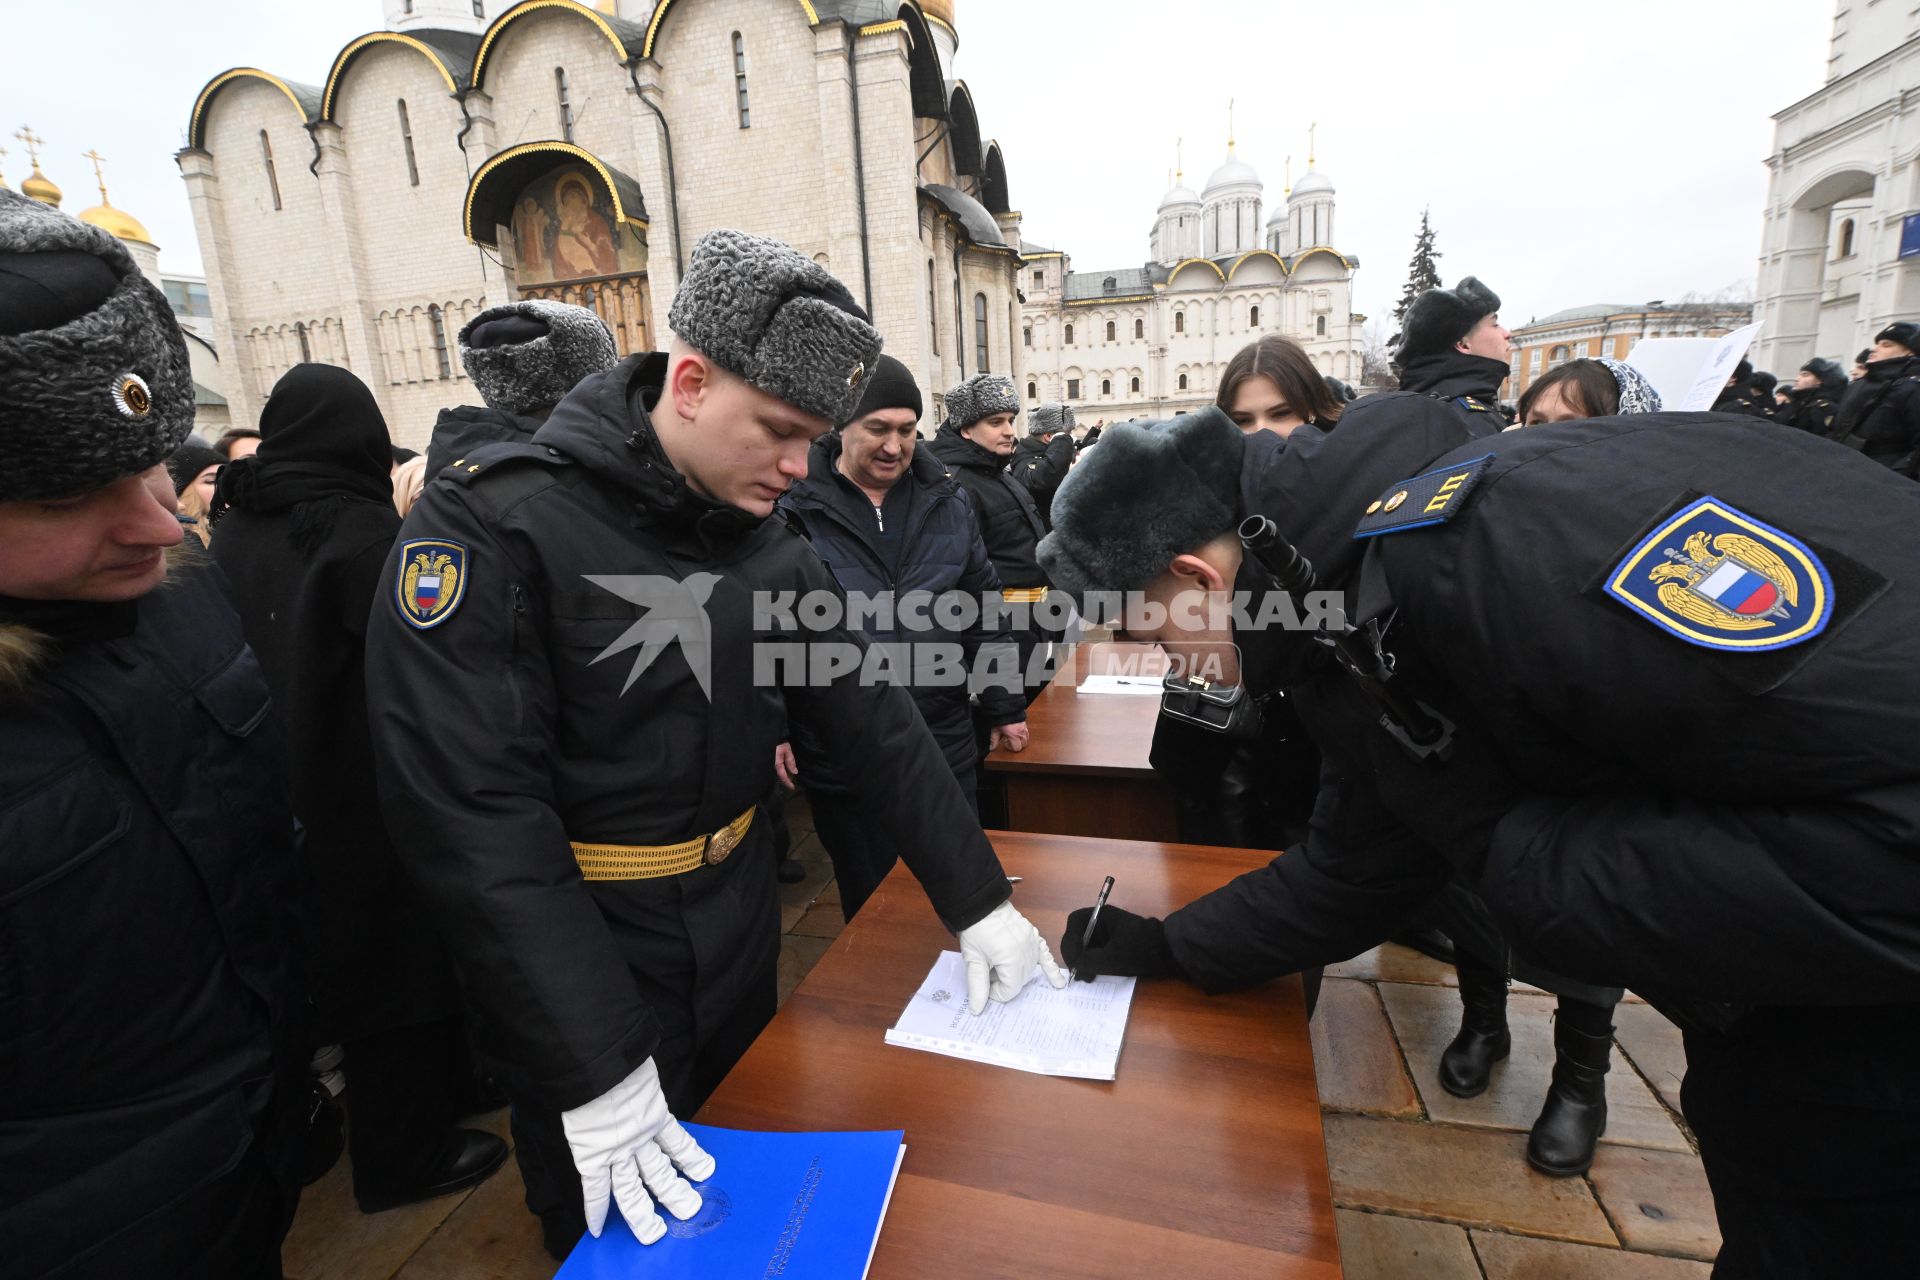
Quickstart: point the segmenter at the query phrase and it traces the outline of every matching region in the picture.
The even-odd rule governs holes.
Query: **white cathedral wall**
[[[572,141],[624,171],[633,163],[632,113],[645,111],[632,99],[630,79],[615,48],[594,24],[578,15],[556,9],[529,13],[508,26],[493,46],[483,69],[483,89],[492,99],[496,152],[527,142],[563,139],[556,69],[565,69],[574,123]]]
[[[231,379],[242,388],[236,408],[247,426],[277,378],[301,359],[295,324],[328,332],[328,320],[338,327],[342,310],[332,255],[334,236],[323,209],[319,183],[307,167],[313,162],[313,144],[292,104],[275,86],[256,79],[243,79],[226,86],[209,106],[203,136],[206,151],[213,157],[226,226],[226,250],[219,267],[231,329],[221,341]],[[276,211],[260,141],[263,128],[269,137],[282,207]],[[347,363],[345,344],[321,344],[333,363]],[[203,256],[210,258],[217,252],[202,243]]]

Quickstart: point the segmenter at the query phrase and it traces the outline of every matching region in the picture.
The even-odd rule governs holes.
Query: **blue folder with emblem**
[[[555,1280],[616,1280],[779,1276],[792,1280],[862,1280],[867,1271],[905,1149],[903,1131],[816,1133],[747,1132],[686,1123],[685,1128],[716,1161],[713,1178],[695,1185],[704,1199],[701,1211],[684,1223],[663,1212],[668,1233],[651,1246],[642,1246],[613,1207],[601,1237],[583,1236]]]

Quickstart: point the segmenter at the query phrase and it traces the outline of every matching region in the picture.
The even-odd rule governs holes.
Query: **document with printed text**
[[[1033,1073],[1109,1081],[1114,1079],[1136,979],[1102,976],[1091,983],[1071,982],[1057,991],[1036,973],[1025,988],[1011,1003],[991,1002],[977,1018],[967,1010],[966,968],[958,952],[943,952],[897,1022],[885,1035],[886,1043]]]

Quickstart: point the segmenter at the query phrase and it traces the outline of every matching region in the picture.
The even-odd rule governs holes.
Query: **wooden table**
[[[905,1129],[907,1152],[870,1273],[874,1280],[963,1280],[991,1276],[1032,1280],[1131,1277],[1339,1277],[1340,1264],[1314,1071],[1300,986],[1294,977],[1233,995],[1209,997],[1182,982],[1143,982],[1136,992],[1115,1083],[1048,1078],[886,1045],[883,1038],[941,951],[955,946],[904,866],[888,877],[697,1116],[700,1122],[746,1129],[813,1130]],[[1024,876],[1014,900],[1050,940],[1057,940],[1070,909],[1089,904],[1103,874],[1116,876],[1113,904],[1158,916],[1271,857],[1258,851],[990,832],[1008,874]]]
[[[1165,669],[1165,659],[1156,646],[1122,643],[1083,644],[1028,709],[1029,746],[1017,754],[998,749],[987,756],[983,766],[1005,780],[1009,826],[1020,831],[1145,840],[1175,840],[1179,833],[1172,790],[1147,763],[1159,706],[1159,697],[1078,693],[1078,687],[1089,673],[1119,672],[1156,674]]]

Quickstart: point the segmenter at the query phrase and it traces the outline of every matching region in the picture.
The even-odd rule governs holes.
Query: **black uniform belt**
[[[584,879],[590,881],[614,881],[659,878],[683,874],[704,865],[719,865],[735,850],[750,828],[756,807],[750,806],[719,831],[675,844],[646,846],[569,842]]]

